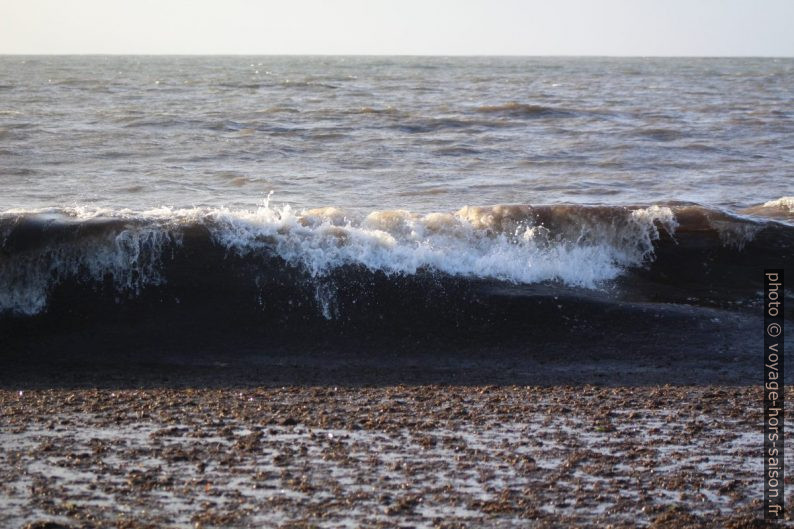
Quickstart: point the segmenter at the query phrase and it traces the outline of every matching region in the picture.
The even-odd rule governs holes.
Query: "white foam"
[[[658,238],[657,221],[672,232],[675,227],[674,215],[669,208],[655,206],[626,212],[623,218],[613,218],[606,222],[598,218],[572,220],[576,233],[555,233],[525,217],[507,228],[481,217],[474,222],[467,207],[454,214],[436,213],[421,215],[402,210],[373,212],[362,219],[343,215],[336,209],[325,215],[322,211],[312,210],[309,220],[289,207],[273,208],[265,205],[255,211],[211,210],[203,214],[217,241],[224,246],[240,254],[270,249],[290,263],[302,266],[314,276],[323,276],[336,267],[353,264],[391,274],[413,274],[422,269],[432,269],[454,275],[491,278],[520,283],[558,280],[573,286],[596,288],[600,282],[615,278],[625,267],[639,265],[653,253],[652,241]],[[195,212],[188,215],[197,220]]]
[[[777,209],[786,210],[790,213],[794,213],[794,196],[785,196],[775,200],[769,201],[763,204],[763,207],[768,208],[773,208]]]

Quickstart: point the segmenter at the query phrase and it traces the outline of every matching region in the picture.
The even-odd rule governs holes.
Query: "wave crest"
[[[794,221],[794,196],[785,196],[775,200],[769,201],[761,205],[743,209],[742,213],[767,217],[790,221]]]

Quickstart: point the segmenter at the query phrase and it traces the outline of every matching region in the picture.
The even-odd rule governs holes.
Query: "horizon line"
[[[382,53],[237,53],[134,53],[122,52],[100,53],[91,52],[59,53],[36,52],[30,53],[14,52],[10,53],[0,52],[0,56],[4,57],[25,56],[44,56],[57,57],[82,56],[109,57],[118,56],[159,57],[241,57],[249,56],[270,57],[417,57],[440,58],[486,58],[490,57],[499,58],[503,57],[514,58],[632,58],[671,59],[682,58],[705,59],[724,59],[737,58],[748,59],[752,58],[761,59],[794,59],[794,55],[664,55],[650,54],[646,55],[590,54],[463,54],[456,53],[448,54]]]

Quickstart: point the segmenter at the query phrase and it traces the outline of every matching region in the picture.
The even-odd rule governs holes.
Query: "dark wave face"
[[[564,342],[599,339],[610,333],[610,343],[641,331],[668,337],[674,329],[702,329],[716,321],[758,311],[763,268],[783,266],[794,258],[794,226],[692,205],[664,205],[626,207],[540,206],[465,207],[454,213],[417,214],[406,211],[384,211],[358,216],[332,207],[298,212],[264,206],[257,210],[192,209],[133,212],[58,210],[7,214],[0,221],[0,320],[7,347],[17,347],[52,334],[82,332],[80,340],[116,340],[113,346],[202,348],[214,340],[222,347],[239,347],[239,340],[259,348],[304,346],[338,340],[418,347],[488,344],[531,340]]]

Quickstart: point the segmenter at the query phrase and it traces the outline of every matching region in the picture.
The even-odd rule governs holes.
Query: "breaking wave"
[[[403,210],[374,212],[362,217],[333,207],[298,212],[287,206],[277,208],[266,204],[255,210],[201,209],[159,209],[141,212],[76,209],[6,213],[0,226],[3,267],[0,276],[0,309],[30,315],[45,309],[48,290],[65,279],[99,282],[109,280],[119,291],[135,295],[145,286],[163,284],[162,262],[168,253],[178,251],[186,230],[204,227],[213,243],[238,256],[276,255],[287,265],[304,270],[311,278],[323,277],[336,268],[352,265],[389,274],[412,275],[423,269],[457,276],[487,278],[515,283],[558,281],[571,286],[596,288],[603,282],[615,278],[625,267],[638,266],[651,257],[660,227],[673,234],[676,224],[670,208],[654,206],[648,208],[617,210],[598,208],[512,206],[466,207],[454,213],[418,214]]]
[[[218,208],[173,209],[164,208],[141,211],[78,208],[43,210],[11,210],[0,215],[0,313],[32,316],[46,310],[51,292],[67,282],[112,291],[117,303],[137,296],[149,288],[164,288],[186,269],[183,263],[200,270],[212,260],[222,260],[229,274],[250,276],[251,295],[260,299],[269,293],[261,291],[263,274],[303,283],[313,292],[318,309],[327,319],[335,316],[333,295],[341,286],[337,277],[342,269],[391,277],[435,275],[519,285],[549,284],[591,290],[610,289],[619,278],[653,272],[660,249],[683,268],[674,274],[685,278],[705,266],[703,252],[717,252],[718,259],[730,259],[725,252],[742,252],[764,229],[784,230],[784,241],[792,235],[787,226],[696,206],[679,204],[621,207],[566,205],[504,205],[462,208],[456,212],[416,213],[404,210],[378,211],[365,214],[330,207],[298,211],[289,206],[275,207],[266,202],[253,211]],[[754,249],[754,255],[779,254],[778,248]],[[700,252],[692,257],[692,245]]]

